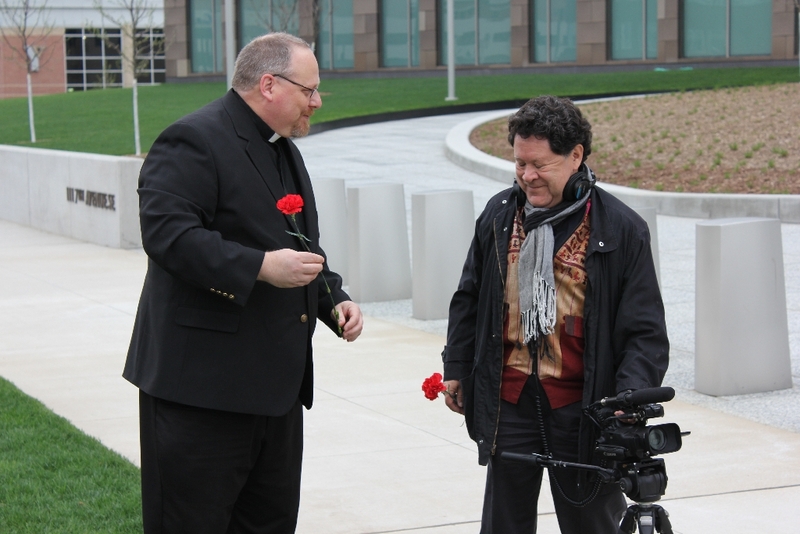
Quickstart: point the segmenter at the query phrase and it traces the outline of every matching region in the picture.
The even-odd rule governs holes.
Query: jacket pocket
[[[175,317],[175,322],[180,325],[190,327],[217,331],[229,333],[234,333],[238,331],[240,316],[236,314],[186,307],[178,307]]]

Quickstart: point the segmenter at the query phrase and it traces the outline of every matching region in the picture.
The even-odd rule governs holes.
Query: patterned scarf
[[[563,202],[551,208],[536,208],[526,201],[524,208],[525,217],[523,225],[526,237],[521,247],[519,259],[519,287],[520,307],[524,340],[530,349],[538,348],[540,338],[553,333],[556,320],[556,299],[553,266],[554,241],[553,226],[585,205],[590,195],[588,191],[583,198],[572,203]],[[532,347],[529,343],[532,339],[537,347]]]

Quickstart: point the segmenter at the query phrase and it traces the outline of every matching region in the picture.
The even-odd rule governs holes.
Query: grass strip
[[[323,79],[320,89],[324,104],[314,116],[313,123],[375,114],[459,105],[506,101],[523,101],[540,94],[578,97],[662,91],[681,91],[791,82],[797,81],[797,67],[762,67],[758,68],[736,68],[567,74],[498,74],[475,76],[458,76],[456,82],[457,102],[445,102],[448,80],[444,77],[373,78]],[[130,89],[107,89],[35,97],[36,147],[117,155],[134,153],[131,93]],[[175,83],[140,88],[140,124],[143,151],[147,151],[159,133],[177,119],[225,93],[224,83]],[[27,98],[0,100],[0,143],[30,147],[27,113]]]
[[[109,450],[97,440],[86,435],[36,400],[26,395],[5,379],[0,379],[0,532],[20,534],[77,533],[133,533],[142,531],[141,516],[140,477],[138,468],[118,454]]]

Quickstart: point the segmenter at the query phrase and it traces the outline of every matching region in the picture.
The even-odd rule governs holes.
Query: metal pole
[[[454,0],[447,0],[447,27],[448,55],[447,59],[448,71],[448,95],[445,100],[448,101],[454,101],[458,99],[455,93],[455,52],[454,23]]]
[[[225,22],[225,40],[226,60],[225,64],[227,79],[227,86],[229,90],[232,86],[232,82],[236,57],[235,18],[235,0],[224,0]]]

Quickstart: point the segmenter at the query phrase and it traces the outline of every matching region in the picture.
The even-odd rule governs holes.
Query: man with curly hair
[[[659,386],[667,369],[669,348],[663,306],[652,257],[648,226],[635,212],[595,184],[595,176],[585,163],[591,152],[592,128],[572,101],[544,95],[529,101],[509,119],[509,141],[513,147],[516,164],[516,184],[492,198],[478,219],[459,285],[450,305],[447,343],[442,354],[448,408],[465,416],[469,434],[477,444],[480,465],[488,465],[481,534],[535,534],[538,500],[543,468],[502,459],[501,452],[551,455],[558,460],[585,463],[595,461],[592,448],[599,434],[581,410],[597,400],[625,391]],[[605,534],[616,531],[627,504],[618,486],[603,483],[594,475],[572,470],[550,470],[550,485],[562,534]]]

